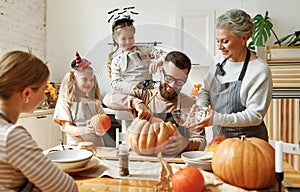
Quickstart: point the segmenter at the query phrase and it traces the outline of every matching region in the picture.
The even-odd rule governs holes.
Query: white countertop
[[[50,108],[48,109],[38,109],[36,110],[32,113],[22,113],[20,114],[20,118],[30,117],[35,116],[46,115],[55,113],[54,112],[54,108]]]
[[[32,113],[22,113],[20,114],[20,118],[28,117],[37,116],[44,115],[53,114],[54,112],[54,108],[51,108],[47,109],[37,109]],[[108,108],[103,108],[105,113],[108,114],[116,114],[116,111]]]

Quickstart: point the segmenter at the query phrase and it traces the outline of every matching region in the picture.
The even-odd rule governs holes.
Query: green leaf
[[[278,44],[282,43],[295,34],[289,34],[281,38],[277,41],[273,44]]]
[[[253,19],[254,24],[255,28],[253,38],[254,45],[259,46],[263,46],[267,41],[271,35],[271,30],[273,27],[270,16],[269,18],[268,15],[268,11],[266,11],[265,16],[264,18],[261,14],[257,14]]]
[[[255,53],[256,53],[255,48],[255,46],[252,39],[251,40],[248,45],[249,46],[247,46],[249,50]]]
[[[286,45],[291,46],[297,46],[297,42],[298,44],[300,41],[300,37],[296,37],[298,38],[294,38],[293,41],[291,41]]]
[[[295,31],[295,35],[297,38],[300,37],[300,31]]]

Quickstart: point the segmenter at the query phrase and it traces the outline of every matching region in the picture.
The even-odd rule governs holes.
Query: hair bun
[[[134,25],[133,24],[134,20],[129,18],[120,18],[122,19],[115,20],[112,26],[112,30],[114,33],[115,28],[119,26],[125,26],[123,27],[128,26]]]

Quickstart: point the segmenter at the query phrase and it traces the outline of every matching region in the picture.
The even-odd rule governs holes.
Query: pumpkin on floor
[[[177,172],[172,176],[172,189],[176,192],[202,192],[204,189],[204,178],[202,174],[198,169],[194,167],[188,166]]]
[[[151,122],[143,119],[135,118],[127,129],[126,134],[126,141],[130,146],[132,150],[139,154],[143,154],[147,155],[156,154],[160,152],[164,152],[170,136],[173,136],[177,130],[177,127],[170,122],[165,123],[161,119],[157,118],[152,118]]]
[[[228,138],[220,143],[213,157],[212,162],[212,167],[214,174],[225,182],[235,186],[247,189],[261,189],[270,187],[274,185],[275,179],[274,173],[275,167],[275,151],[273,147],[267,142],[261,139],[253,137],[249,138],[243,136],[240,138]]]
[[[96,132],[102,134],[110,129],[111,125],[111,120],[109,116],[105,114],[96,114],[98,115],[94,115],[91,119],[92,128],[93,127],[95,128]]]

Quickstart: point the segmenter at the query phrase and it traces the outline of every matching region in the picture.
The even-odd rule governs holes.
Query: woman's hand
[[[208,113],[206,117],[197,124],[196,128],[204,128],[212,125],[213,123],[213,119],[214,111],[210,108],[206,107],[205,109],[207,112]]]

